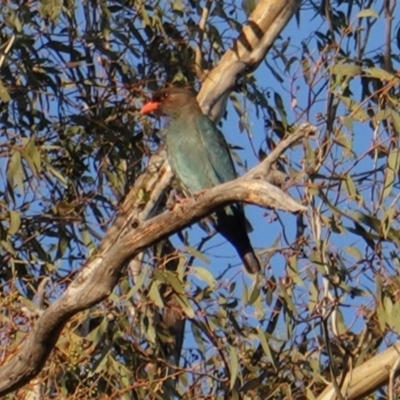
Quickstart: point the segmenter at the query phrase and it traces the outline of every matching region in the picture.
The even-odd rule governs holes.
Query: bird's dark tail
[[[241,257],[241,258],[246,269],[250,274],[254,274],[258,273],[261,269],[261,267],[258,259],[254,252],[254,251],[251,247],[251,251],[249,251],[243,255],[241,255],[238,250],[238,252]]]
[[[239,209],[235,210],[234,214],[227,213],[225,209],[217,211],[215,227],[218,232],[222,235],[234,246],[246,269],[251,274],[258,273],[261,269],[260,263],[256,256],[249,239],[247,232],[246,220],[243,213]]]

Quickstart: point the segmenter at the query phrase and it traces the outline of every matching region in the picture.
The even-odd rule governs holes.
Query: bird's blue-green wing
[[[196,119],[197,129],[200,134],[203,146],[207,150],[206,154],[210,168],[207,172],[212,183],[216,185],[235,179],[237,176],[228,145],[222,133],[206,115],[199,115]]]
[[[209,150],[204,148],[201,136],[201,132],[197,130],[196,117],[188,117],[173,121],[167,128],[166,133],[168,158],[173,172],[183,185],[188,192],[192,194],[216,185],[219,183],[214,172],[213,167],[210,162],[208,154]]]
[[[208,178],[214,186],[235,179],[237,175],[228,145],[222,133],[206,115],[202,115],[197,117],[197,128],[200,133],[201,131],[201,139],[203,144],[203,148],[207,149],[208,166],[207,173]],[[225,212],[229,215],[236,215],[236,217],[243,220],[237,224],[243,224],[248,232],[252,231],[251,225],[245,218],[242,204],[236,203],[229,206],[225,207]]]

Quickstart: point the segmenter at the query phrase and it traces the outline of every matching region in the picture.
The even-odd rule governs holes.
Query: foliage
[[[213,232],[185,230],[175,241],[177,250],[164,243],[146,252],[144,267],[138,277],[127,271],[108,301],[76,316],[68,325],[39,378],[48,398],[163,398],[170,388],[168,373],[177,378],[176,390],[184,398],[237,398],[241,396],[276,399],[316,397],[333,377],[362,363],[378,351],[392,344],[400,331],[399,280],[399,142],[400,121],[398,75],[399,32],[393,26],[394,10],[378,1],[336,2],[322,8],[318,2],[306,2],[298,15],[296,30],[302,39],[281,36],[259,70],[244,77],[231,98],[242,132],[247,133],[260,159],[276,145],[286,132],[305,120],[319,125],[320,137],[295,148],[279,164],[288,172],[290,192],[310,207],[310,213],[295,220],[268,210],[270,245],[259,253],[267,266],[263,280],[254,282],[230,272],[226,260],[210,256],[204,249]],[[8,1],[0,12],[0,185],[1,333],[4,359],[12,355],[34,323],[36,312],[58,298],[90,253],[94,252],[117,206],[145,168],[149,156],[161,146],[157,124],[140,116],[137,110],[148,91],[169,83],[200,87],[203,75],[215,65],[241,29],[246,17],[238,2],[109,0],[86,2],[43,0],[39,3]],[[188,317],[180,368],[172,368],[164,346],[173,346],[177,337],[158,323],[167,296],[173,296],[182,317]],[[38,293],[43,279],[48,278],[44,306]],[[204,31],[199,25],[205,6],[211,9]],[[252,127],[252,115],[262,122],[264,130]],[[211,260],[210,268],[199,267],[200,263]]]

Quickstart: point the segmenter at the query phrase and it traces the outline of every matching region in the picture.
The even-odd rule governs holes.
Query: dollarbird
[[[203,114],[194,93],[186,89],[174,87],[160,90],[154,94],[151,100],[145,103],[140,112],[144,114],[155,113],[169,117],[170,121],[164,131],[168,158],[172,171],[188,193],[192,195],[205,189],[218,185],[236,178],[237,176],[228,145],[221,132],[207,115]],[[250,225],[245,217],[243,205],[235,203],[217,210],[212,216],[213,224],[216,230],[233,245],[240,257],[247,271],[252,274],[259,272],[261,268],[248,237],[247,230]]]

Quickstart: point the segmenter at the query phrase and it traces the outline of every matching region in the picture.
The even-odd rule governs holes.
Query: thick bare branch
[[[161,239],[165,238],[209,214],[216,208],[233,201],[238,201],[291,212],[305,211],[307,209],[298,203],[280,189],[261,179],[254,179],[249,175],[210,189],[172,211],[165,212],[145,222],[134,221],[138,226],[134,228],[129,223],[124,226],[125,235],[107,245],[104,251],[94,256],[86,263],[81,271],[62,296],[39,317],[32,331],[15,356],[7,362],[5,366],[0,369],[0,395],[4,395],[23,386],[39,373],[54,346],[64,326],[73,315],[98,303],[103,300],[110,294],[117,283],[124,265],[131,259],[146,248]],[[305,135],[310,132],[314,132],[315,128],[308,124],[309,132],[303,126],[299,129]],[[280,150],[283,150],[293,142],[287,140]],[[265,172],[265,165],[269,162],[267,157],[261,164]]]
[[[292,17],[300,6],[301,0],[260,0],[243,29],[241,33],[232,46],[223,56],[217,66],[210,71],[203,83],[202,88],[198,96],[199,103],[204,113],[209,115],[212,120],[218,121],[224,112],[227,98],[235,85],[237,78],[244,73],[247,69],[252,70],[256,69],[265,56],[276,38]]]
[[[389,383],[390,374],[398,375],[400,370],[400,366],[398,362],[400,355],[400,341],[394,345],[364,363],[353,370],[345,377],[342,387],[342,394],[349,400],[358,400],[365,399],[368,395],[384,385]],[[333,383],[319,395],[318,400],[333,400],[337,398],[336,392]]]
[[[169,165],[166,159],[166,154],[165,150],[161,150],[151,157],[145,172],[141,174],[119,208],[114,220],[104,237],[96,253],[97,254],[102,254],[116,242],[123,234],[126,227],[134,221],[142,221],[147,219],[155,214],[160,201],[170,186],[173,176]]]

